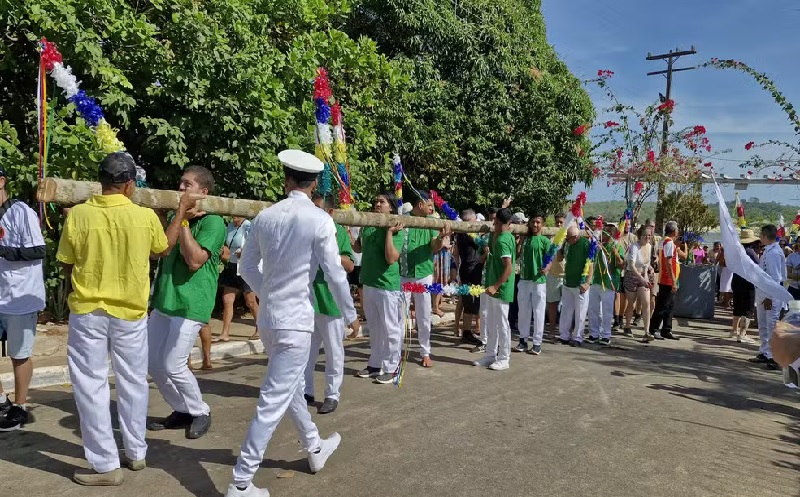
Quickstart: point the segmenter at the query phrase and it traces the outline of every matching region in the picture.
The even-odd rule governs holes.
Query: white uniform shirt
[[[312,332],[314,328],[313,294],[312,283],[319,267],[325,274],[325,279],[336,303],[342,313],[346,323],[355,321],[356,315],[345,271],[342,266],[336,236],[336,229],[332,218],[324,211],[316,207],[305,193],[298,191],[291,191],[287,198],[260,212],[252,223],[250,233],[239,261],[239,269],[242,277],[265,304],[258,316],[258,328],[265,330],[292,330]],[[263,271],[259,266],[263,259]]]
[[[43,260],[23,261],[9,261],[4,258],[0,257],[0,314],[19,315],[41,311],[45,306],[45,290],[43,272]],[[23,202],[16,202],[7,211],[0,221],[0,227],[4,232],[4,236],[0,240],[0,245],[18,248],[27,248],[45,245],[37,214]]]
[[[787,277],[786,272],[786,262],[784,254],[778,243],[774,242],[765,248],[760,260],[759,266],[776,282],[780,283],[785,282]],[[756,288],[756,302],[759,303],[767,297]]]

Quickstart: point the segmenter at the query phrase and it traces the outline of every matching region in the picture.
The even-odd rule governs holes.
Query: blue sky
[[[759,71],[768,73],[791,102],[800,108],[800,43],[797,39],[797,29],[800,24],[800,3],[796,0],[714,0],[657,2],[650,0],[543,0],[542,10],[546,21],[548,40],[578,78],[587,79],[596,76],[597,69],[609,69],[616,72],[610,83],[621,102],[643,109],[665,91],[666,80],[661,76],[646,76],[646,72],[666,69],[665,61],[645,61],[647,53],[665,53],[672,49],[688,49],[694,44],[698,54],[680,59],[676,67],[694,66],[714,57],[744,61]],[[708,68],[676,73],[673,80],[673,89],[675,129],[698,124],[705,125],[710,140],[716,150],[732,149],[714,160],[714,166],[718,173],[737,177],[745,171],[738,167],[739,162],[751,156],[743,147],[749,141],[759,142],[774,139],[797,143],[790,123],[769,94],[763,90],[746,74],[732,70],[717,70]],[[789,186],[750,186],[742,195],[743,199],[754,197],[800,206],[800,188]],[[623,199],[619,187],[608,188],[605,181],[598,181],[587,192],[589,200]],[[597,109],[607,104],[602,95],[594,89],[590,93]],[[733,188],[723,190],[727,199],[733,200]],[[710,201],[712,193],[707,185],[704,192]],[[576,185],[576,193],[583,186]]]

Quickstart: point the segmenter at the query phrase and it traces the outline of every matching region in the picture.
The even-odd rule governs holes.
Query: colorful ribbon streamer
[[[393,175],[395,190],[395,195],[397,198],[397,208],[398,214],[402,214],[403,197],[402,182],[404,176],[402,163],[398,153],[394,153],[393,160]]]
[[[566,217],[564,224],[557,232],[552,241],[550,248],[543,258],[543,267],[547,267],[554,259],[558,250],[562,247],[566,239],[567,228],[572,225],[572,223],[577,221],[579,226],[582,225],[581,217],[583,210],[583,205],[586,200],[586,196],[585,192],[581,192],[577,197]]]
[[[333,154],[333,158],[337,165],[336,170],[340,180],[341,185],[339,189],[339,209],[349,209],[353,202],[352,194],[350,186],[350,170],[346,152],[346,137],[343,124],[343,118],[341,106],[337,100],[331,108],[331,116],[333,127],[333,137],[334,141]]]
[[[435,190],[430,190],[430,197],[433,201],[436,208],[442,211],[447,217],[449,219],[455,221],[458,217],[458,213],[453,209],[449,205]]]

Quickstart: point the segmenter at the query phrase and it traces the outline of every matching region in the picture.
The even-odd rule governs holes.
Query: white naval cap
[[[293,170],[301,172],[314,174],[322,172],[324,166],[323,162],[313,155],[300,150],[290,149],[281,151],[278,155],[279,161],[286,167]]]

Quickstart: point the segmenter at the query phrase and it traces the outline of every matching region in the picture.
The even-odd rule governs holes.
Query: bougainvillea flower
[[[670,112],[674,109],[675,103],[672,99],[667,99],[667,100],[656,108],[660,112],[665,112],[669,113]]]
[[[754,146],[754,142],[752,140],[745,145],[745,150],[749,150]]]
[[[655,155],[654,151],[650,150],[647,153],[647,161],[652,162],[650,163],[655,163]]]
[[[584,135],[587,129],[588,129],[588,125],[581,125],[579,126],[573,130],[573,135],[578,136]]]
[[[696,134],[704,134],[706,133],[706,129],[704,126],[700,125],[696,125],[695,127],[694,125],[693,132]]]
[[[610,120],[605,123],[604,124],[604,128],[609,128],[619,126],[619,125],[620,124]]]

